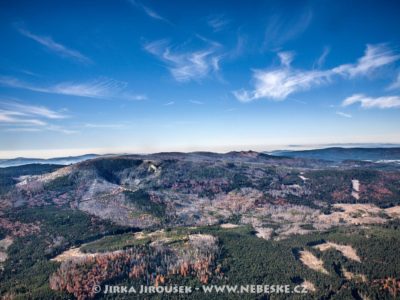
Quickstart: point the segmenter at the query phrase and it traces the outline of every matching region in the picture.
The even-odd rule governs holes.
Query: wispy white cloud
[[[190,103],[197,105],[202,105],[205,103],[197,100],[189,100]]]
[[[81,63],[88,64],[92,64],[93,62],[92,60],[78,51],[70,48],[66,46],[54,41],[51,37],[37,35],[17,25],[17,29],[20,34],[44,46],[51,51],[62,57],[68,58]]]
[[[18,88],[25,89],[38,92],[43,92],[45,89],[38,87],[29,83],[25,82],[13,77],[7,76],[0,76],[0,85],[2,86],[14,88]]]
[[[145,5],[139,1],[135,0],[129,0],[130,3],[136,7],[140,9],[150,17],[154,19],[168,23],[172,23],[169,20],[161,16],[161,15],[151,8]]]
[[[117,97],[125,100],[136,101],[140,101],[148,99],[147,95],[143,94],[138,94],[122,93],[120,97]]]
[[[144,47],[145,50],[165,63],[167,67],[174,79],[180,82],[187,82],[193,80],[199,80],[207,76],[213,72],[217,72],[220,68],[219,64],[222,56],[218,54],[219,46],[216,42],[204,49],[192,51],[180,52],[176,50],[170,45],[168,41],[164,39],[148,43]]]
[[[214,32],[218,32],[221,31],[227,27],[230,22],[230,21],[224,14],[220,14],[218,15],[213,15],[208,17],[207,22],[208,26],[212,28]]]
[[[367,45],[364,55],[357,62],[353,64],[344,64],[332,69],[332,72],[335,73],[352,78],[358,76],[366,76],[372,74],[370,73],[381,67],[392,63],[398,60],[400,57],[397,53],[395,53],[384,44],[378,45]]]
[[[250,91],[242,89],[233,92],[235,96],[239,101],[246,102],[262,98],[266,98],[276,100],[283,100],[289,95],[298,91],[307,90],[313,86],[322,84],[328,82],[330,79],[330,71],[324,71],[315,70],[305,71],[292,69],[290,65],[293,55],[288,53],[280,53],[279,55],[281,62],[281,66],[275,69],[266,71],[260,70],[253,70],[253,78],[255,83],[255,89]]]
[[[34,77],[43,77],[37,73],[33,72],[29,70],[23,69],[18,69],[20,70],[16,70],[19,71],[21,73]]]
[[[36,128],[28,127],[15,127],[7,128],[3,129],[3,131],[10,132],[28,132],[33,133],[37,132],[50,131],[57,132],[65,134],[74,134],[79,132],[75,130],[64,129],[66,128],[64,128],[59,126],[49,125],[50,126],[34,127]]]
[[[287,52],[280,52],[279,51],[278,56],[280,60],[282,65],[286,67],[290,67],[291,64],[294,58],[294,52],[290,52],[286,51]]]
[[[84,124],[85,129],[86,128],[99,129],[120,129],[127,128],[127,124],[121,123],[109,123],[99,124],[91,123],[88,123]]]
[[[70,134],[75,134],[80,132],[77,130],[73,130],[65,128],[61,126],[55,125],[49,125],[42,129],[44,130],[58,132],[69,135]]]
[[[51,87],[47,88],[47,92],[51,93],[84,97],[93,98],[101,98],[112,97],[119,93],[126,88],[127,84],[126,82],[119,81],[112,79],[107,78],[103,78],[81,83],[77,82],[65,82],[57,84]]]
[[[241,56],[245,51],[247,40],[245,36],[240,33],[237,35],[237,39],[235,47],[227,53],[227,58],[231,59],[235,59]]]
[[[2,126],[2,130],[6,131],[23,132],[34,132],[47,130],[48,131],[56,131],[68,134],[73,133],[76,131],[69,130],[61,126],[54,124],[48,122],[50,121],[69,117],[59,112],[57,112],[43,106],[36,106],[14,101],[14,102],[8,100],[6,101],[0,101],[0,125]]]
[[[39,132],[43,131],[43,130],[39,128],[25,127],[17,127],[13,128],[7,128],[3,129],[3,131],[10,132]]]
[[[330,48],[328,47],[324,47],[323,51],[321,55],[316,61],[314,65],[315,67],[319,69],[320,68],[324,65],[326,58],[329,54],[330,52]]]
[[[294,56],[286,52],[277,54],[281,61],[280,67],[264,70],[253,70],[254,90],[248,90],[243,89],[232,92],[239,101],[246,102],[263,98],[275,100],[284,100],[291,94],[298,92],[307,90],[320,85],[330,83],[335,76],[345,78],[351,78],[371,75],[377,69],[394,62],[400,58],[400,56],[389,49],[384,45],[368,45],[365,53],[356,63],[341,65],[332,69],[322,70],[317,69],[307,70],[294,69],[290,64]]]
[[[173,101],[171,101],[166,103],[165,102],[164,106],[170,106],[175,104],[175,102]]]
[[[0,110],[0,122],[1,124],[24,125],[30,125],[43,126],[47,124],[47,123],[37,119],[33,119],[23,118],[16,117],[17,114],[8,111]]]
[[[300,36],[309,26],[312,20],[313,15],[311,10],[307,10],[302,13],[297,14],[296,18],[287,18],[286,16],[278,15],[274,15],[269,17],[269,21],[265,33],[265,37],[263,45],[263,50],[270,49],[274,49],[281,46],[287,42]]]
[[[40,117],[42,117],[50,119],[63,119],[68,117],[68,116],[60,112],[58,112],[51,110],[46,107],[42,106],[37,106],[19,103],[19,102],[4,101],[0,101],[0,107],[7,110],[10,114],[18,115],[23,116],[32,115]]]
[[[366,109],[373,108],[387,109],[390,108],[400,108],[400,96],[387,96],[377,97],[375,98],[366,96],[362,94],[356,94],[347,98],[342,102],[342,106],[348,106],[353,104],[360,103],[361,107]]]
[[[352,115],[350,114],[339,111],[337,111],[336,114],[342,117],[348,118],[352,118]]]
[[[389,85],[387,89],[390,90],[395,90],[400,89],[400,72],[399,72],[396,79]]]
[[[114,98],[129,100],[142,100],[146,99],[146,95],[141,94],[137,95],[130,93],[124,92],[128,84],[124,82],[108,78],[101,78],[85,82],[62,82],[54,85],[42,86],[23,81],[13,77],[4,76],[0,76],[0,85],[8,87],[28,90],[37,92],[53,94],[65,95],[92,98],[103,98],[116,99]]]

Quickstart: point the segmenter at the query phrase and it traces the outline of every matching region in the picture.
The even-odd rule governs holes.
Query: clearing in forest
[[[221,224],[220,227],[224,229],[231,229],[239,227],[239,225],[230,223],[224,223],[226,224]]]
[[[360,184],[359,180],[355,179],[353,179],[352,182],[352,190],[353,188],[352,195],[356,200],[360,199],[359,193],[360,189]]]
[[[314,292],[316,291],[315,285],[310,281],[306,280],[301,284],[307,291]]]
[[[324,262],[318,258],[313,254],[309,251],[305,250],[299,252],[300,257],[300,261],[306,266],[311,269],[325,274],[329,274],[329,272],[323,267]]]
[[[349,259],[359,262],[361,262],[360,258],[357,254],[355,249],[348,245],[341,245],[331,242],[325,242],[327,243],[320,244],[313,247],[321,251],[325,251],[329,249],[335,249],[343,254],[343,255]]]

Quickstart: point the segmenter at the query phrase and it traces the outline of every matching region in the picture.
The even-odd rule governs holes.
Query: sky
[[[298,145],[351,144],[366,143],[400,144],[400,1],[271,1],[188,1],[180,0],[160,1],[140,0],[22,1],[0,1],[0,158],[24,157],[49,157],[95,153],[145,153],[167,151],[195,151],[266,150]]]

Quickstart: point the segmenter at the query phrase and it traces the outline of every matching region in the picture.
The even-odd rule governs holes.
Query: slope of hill
[[[145,228],[158,225],[204,225],[227,221],[231,218],[243,218],[247,215],[261,214],[279,203],[287,205],[300,205],[307,210],[324,211],[336,203],[372,203],[383,208],[400,203],[400,173],[392,170],[379,169],[376,164],[363,163],[359,165],[352,163],[334,164],[324,161],[276,157],[250,151],[221,154],[203,152],[187,153],[163,153],[148,155],[133,155],[97,158],[62,168],[47,174],[21,177],[12,190],[3,197],[3,205],[14,206],[15,203],[36,206],[54,204],[78,209],[119,224]]]
[[[46,164],[63,165],[67,165],[72,164],[90,159],[98,157],[100,155],[92,154],[85,154],[87,155],[77,156],[62,157],[46,159],[34,158],[26,158],[22,157],[11,159],[4,159],[0,160],[0,168],[8,167],[25,165],[32,164]]]
[[[44,164],[27,164],[29,165],[18,166],[12,167],[0,168],[0,195],[11,189],[18,181],[17,179],[23,176],[27,176],[38,175],[52,172],[62,167],[62,166],[58,165]]]
[[[251,151],[242,151],[223,154],[205,152],[183,153],[165,153],[100,157],[67,166],[32,165],[0,169],[6,179],[5,188],[0,194],[0,294],[2,298],[64,299],[107,298],[108,295],[93,295],[93,285],[102,286],[111,282],[124,285],[161,284],[198,286],[204,284],[276,284],[301,285],[307,288],[306,299],[359,299],[366,296],[372,299],[387,299],[400,292],[397,286],[400,275],[398,256],[400,221],[400,171],[398,165],[354,161],[332,162],[325,160],[271,156]],[[210,299],[232,299],[232,294],[209,294]],[[194,292],[193,299],[204,299],[204,294]],[[276,295],[275,299],[287,299],[287,295]]]

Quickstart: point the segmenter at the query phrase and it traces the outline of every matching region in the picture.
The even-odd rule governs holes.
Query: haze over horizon
[[[254,1],[251,6],[239,1],[201,2],[125,0],[113,1],[100,0],[95,5],[89,1],[13,1],[0,3],[0,31],[3,41],[0,53],[0,158],[25,157],[51,157],[99,153],[146,153],[168,151],[184,151],[277,150],[289,145],[400,144],[400,45],[399,2],[355,1],[350,11],[345,2],[331,1]]]
[[[194,148],[183,149],[179,150],[162,148],[155,151],[135,151],[131,149],[127,149],[123,150],[119,149],[101,149],[61,149],[29,150],[10,152],[0,152],[0,160],[9,160],[22,158],[33,159],[53,159],[69,157],[76,157],[88,155],[133,155],[152,154],[166,152],[179,152],[183,153],[202,152],[227,153],[233,151],[252,151],[269,153],[273,154],[274,152],[289,151],[314,150],[319,149],[344,148],[399,148],[400,144],[390,143],[350,143],[348,144],[320,144],[298,145],[277,145],[241,146],[220,148],[216,149]]]

